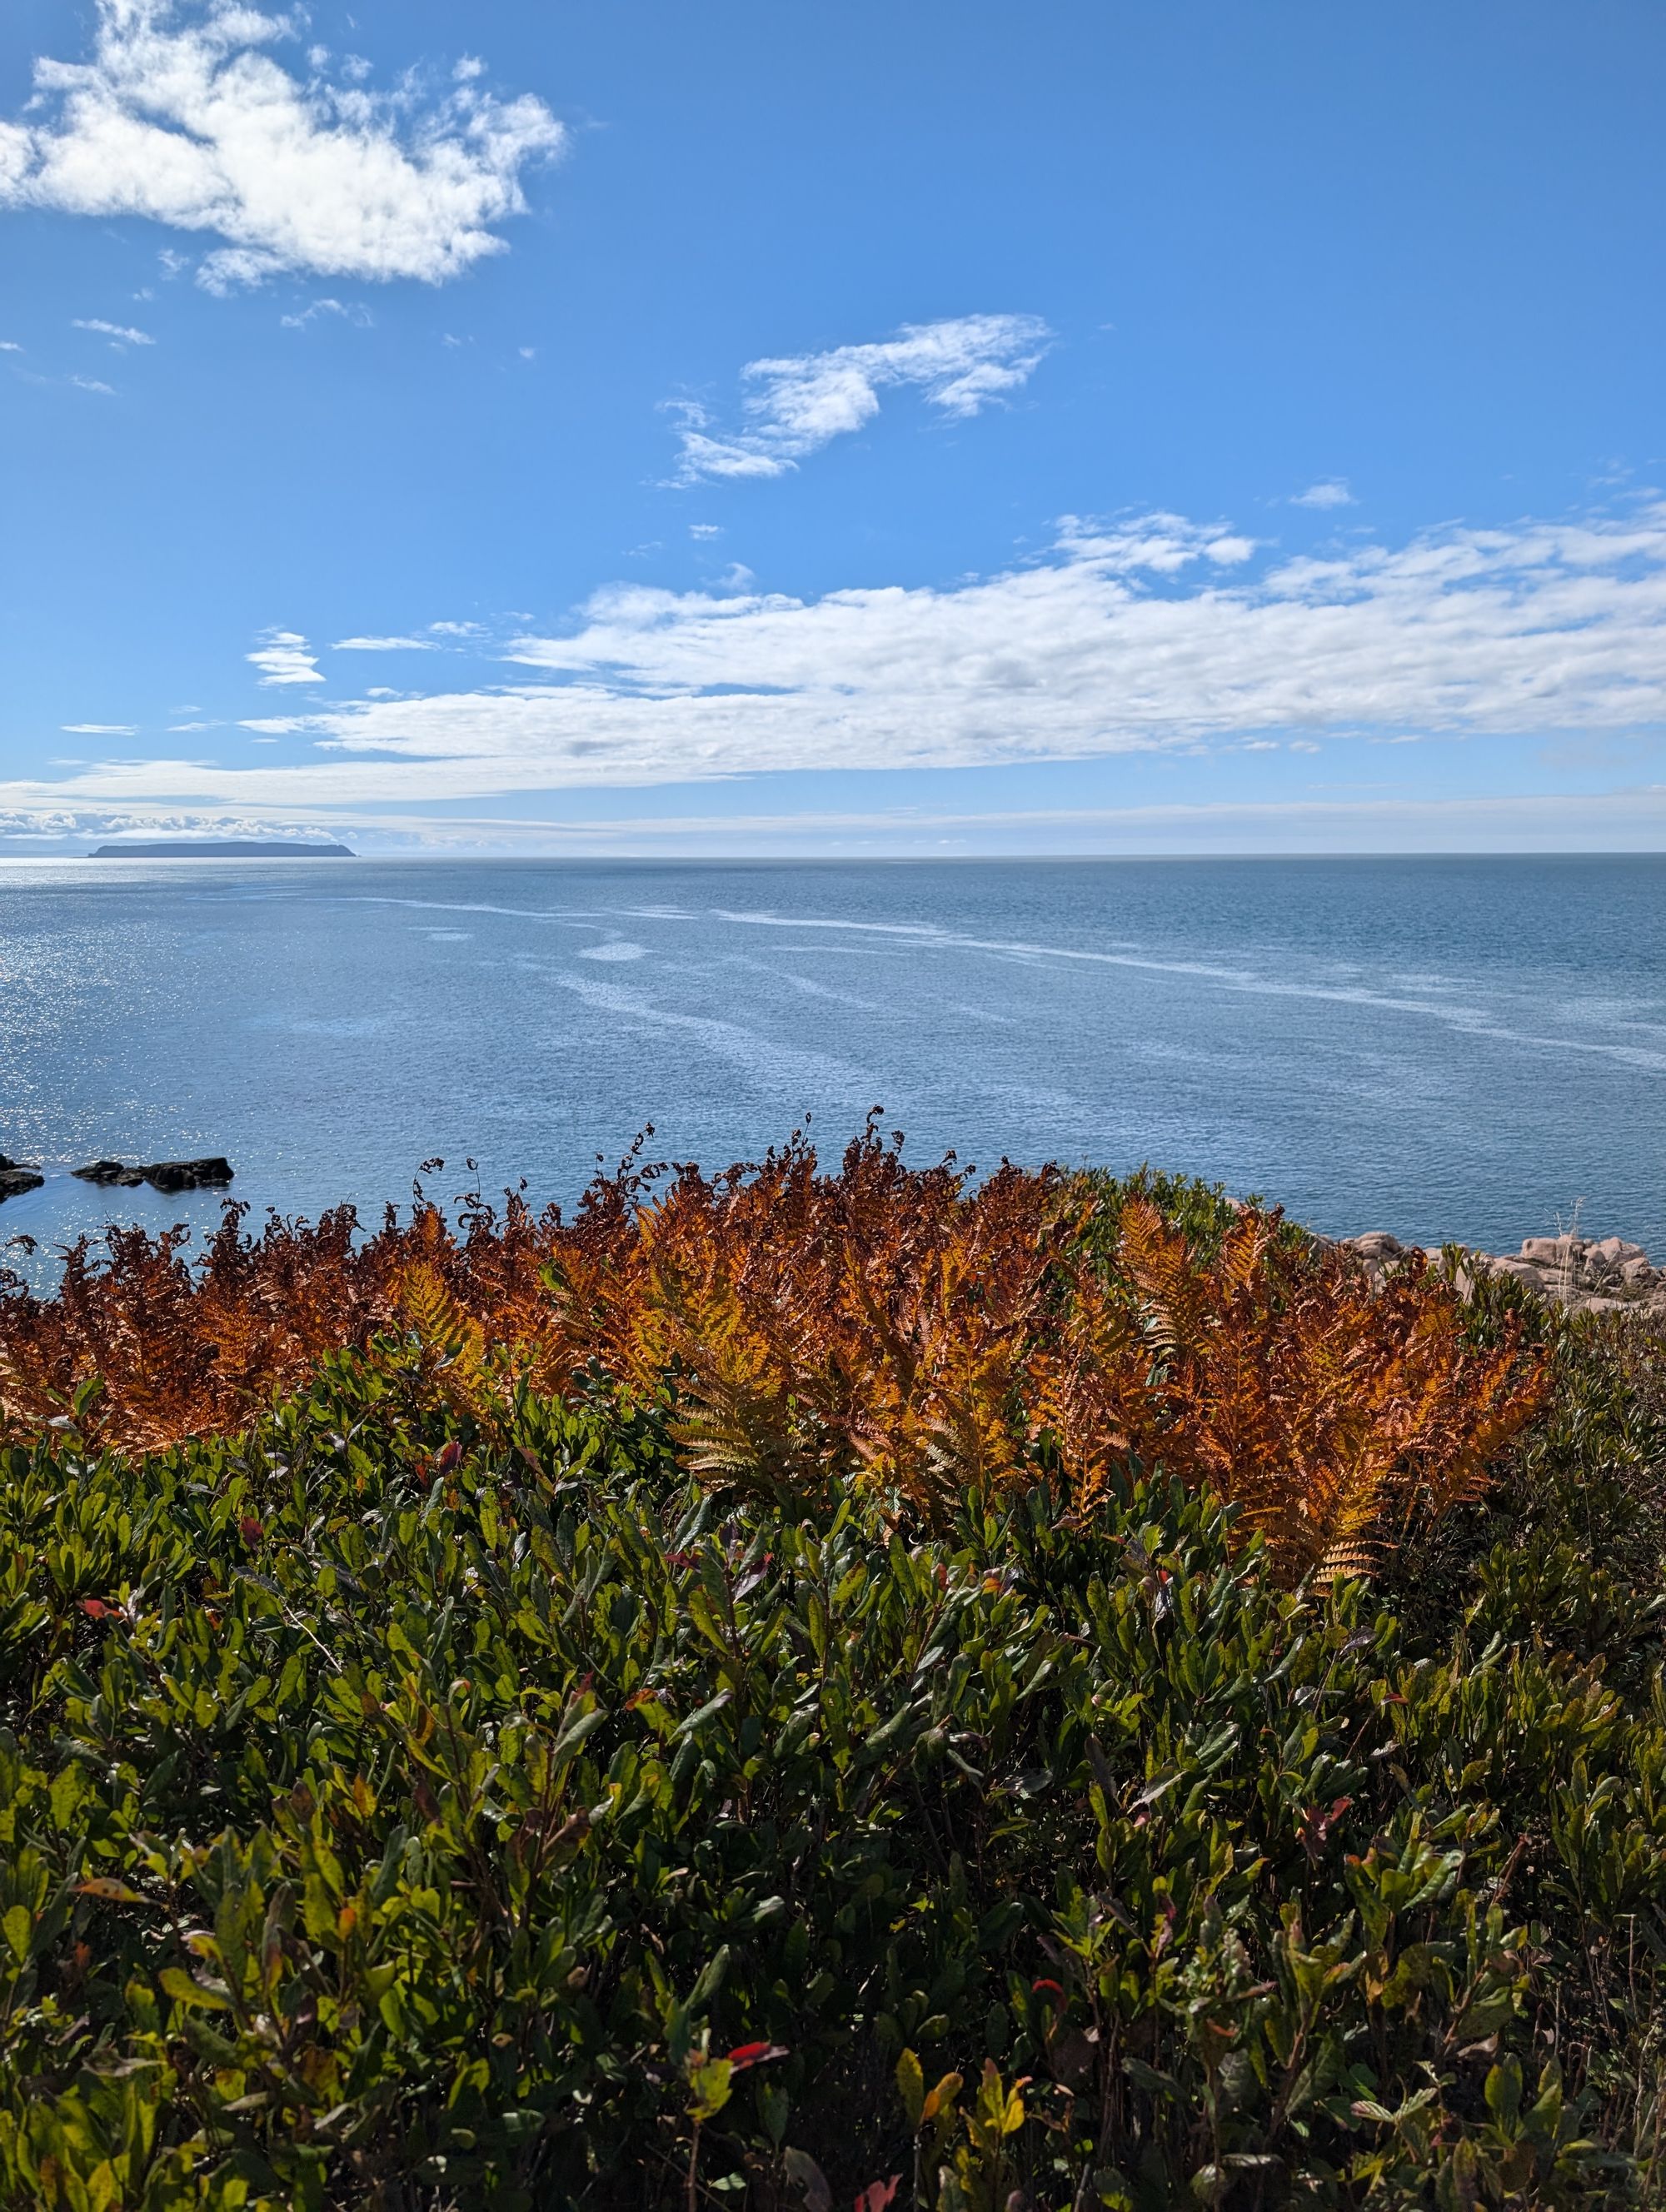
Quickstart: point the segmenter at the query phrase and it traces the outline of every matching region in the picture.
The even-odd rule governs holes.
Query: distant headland
[[[356,857],[350,849],[337,844],[302,843],[281,840],[238,840],[214,841],[182,839],[143,842],[120,842],[103,845],[94,849],[89,857],[103,859],[119,858],[154,859],[192,858],[203,859],[343,858]]]

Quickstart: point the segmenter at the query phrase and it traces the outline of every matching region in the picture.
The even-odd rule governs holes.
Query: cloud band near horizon
[[[172,759],[88,764],[58,782],[0,786],[0,807],[91,805],[362,808],[476,802],[512,793],[664,785],[807,769],[967,769],[1162,750],[1313,749],[1329,738],[1633,732],[1666,726],[1666,502],[1632,514],[1430,532],[1396,549],[1360,544],[1326,557],[1268,558],[1236,532],[1159,514],[1104,527],[1070,521],[1045,559],[951,586],[849,588],[808,600],[758,592],[724,597],[615,586],[595,595],[569,635],[520,635],[497,648],[527,678],[400,696],[368,696],[244,721],[246,732],[307,743],[309,757],[252,767]],[[266,682],[311,684],[321,650],[284,630],[250,655]],[[344,640],[355,656],[406,640]]]

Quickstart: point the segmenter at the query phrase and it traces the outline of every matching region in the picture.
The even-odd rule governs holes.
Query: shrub
[[[1650,2185],[1633,2106],[1666,1955],[1666,1714],[1657,1686],[1632,1704],[1535,1633],[1543,1578],[1504,1559],[1440,1642],[1417,1650],[1358,1579],[1292,1592],[1219,1506],[1182,1484],[1132,1476],[1073,1517],[1047,1491],[968,1497],[938,1530],[873,1488],[820,1505],[713,1492],[680,1470],[662,1419],[603,1400],[572,1412],[523,1388],[484,1430],[435,1388],[432,1352],[413,1339],[329,1359],[307,1391],[236,1438],[190,1442],[142,1462],[94,1449],[73,1431],[9,1454],[0,1489],[0,2188],[11,2201],[55,2205],[767,2206],[1085,2204],[1624,2204]]]
[[[194,1268],[178,1238],[112,1234],[106,1265],[75,1253],[59,1298],[0,1300],[0,2202],[81,2212],[529,2207],[1077,2212],[1088,2206],[1616,2207],[1666,2203],[1666,1695],[1662,1676],[1666,1365],[1641,1322],[1569,1321],[1496,1284],[1462,1297],[1449,1268],[1405,1267],[1377,1293],[1345,1259],[1269,1212],[1179,1180],[909,1170],[872,1129],[828,1175],[803,1143],[717,1179],[623,1165],[566,1222],[470,1201],[455,1231],[431,1205],[363,1238],[347,1212],[249,1237],[236,1207]]]

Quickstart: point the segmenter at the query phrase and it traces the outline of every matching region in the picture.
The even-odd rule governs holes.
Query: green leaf
[[[33,1926],[33,1916],[25,1905],[20,1904],[9,1907],[0,1923],[0,1931],[3,1932],[7,1942],[20,1965],[27,1963]]]
[[[177,2002],[191,2008],[214,2010],[229,2009],[229,1996],[206,1988],[177,1966],[162,1968],[158,1978],[164,1991]]]
[[[727,2059],[708,2059],[691,2069],[690,2079],[691,2091],[690,2117],[702,2124],[716,2116],[730,2100],[733,2067]]]
[[[911,2049],[904,2048],[897,2061],[896,2070],[897,2084],[911,2130],[917,2131],[921,2125],[926,2093],[922,2069],[916,2055]]]

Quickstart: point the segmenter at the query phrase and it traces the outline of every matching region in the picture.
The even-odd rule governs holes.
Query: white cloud
[[[410,77],[389,94],[364,91],[345,69],[338,80],[291,75],[269,50],[294,35],[295,22],[233,0],[100,0],[91,58],[82,63],[36,62],[35,94],[18,122],[0,122],[0,207],[35,207],[96,217],[137,216],[225,240],[200,266],[199,282],[221,292],[289,270],[376,280],[408,277],[441,283],[504,246],[492,226],[524,210],[522,170],[562,149],[566,133],[541,100],[527,95],[502,102],[462,79],[444,94],[425,98]]]
[[[0,341],[0,353],[21,353],[25,349],[16,342]]]
[[[699,540],[713,539],[723,534],[722,526],[706,523],[696,523],[689,525],[689,533],[690,537]]]
[[[360,651],[380,652],[399,650],[431,651],[439,649],[432,639],[400,635],[362,635],[337,640],[330,649],[336,651]]]
[[[571,635],[523,636],[511,649],[525,675],[503,685],[356,701],[256,721],[257,733],[313,740],[293,764],[229,769],[176,761],[99,765],[58,787],[59,798],[97,803],[349,806],[451,802],[514,792],[683,782],[781,770],[980,766],[1275,741],[1301,750],[1331,735],[1599,735],[1666,725],[1666,502],[1627,515],[1428,532],[1397,548],[1356,547],[1336,557],[1247,560],[1234,533],[1161,514],[1100,526],[1073,520],[1046,559],[952,586],[847,588],[810,601],[756,591],[733,596],[616,586],[593,599]],[[253,657],[275,682],[319,681],[303,638],[279,631]]]
[[[76,329],[106,337],[118,350],[131,346],[153,346],[156,342],[151,335],[136,328],[120,325],[100,319],[75,319],[71,326]]]
[[[89,392],[103,396],[115,396],[114,387],[101,380],[74,374],[67,380],[75,387]]]
[[[985,313],[905,327],[885,342],[845,346],[818,354],[754,361],[744,368],[745,427],[733,432],[711,435],[711,418],[702,405],[687,399],[667,403],[682,418],[680,459],[675,482],[684,485],[710,478],[771,478],[787,472],[802,458],[839,435],[861,428],[879,412],[883,389],[913,386],[951,418],[967,419],[1023,386],[1047,351],[1052,334],[1044,322],[1028,315]]]
[[[105,736],[131,737],[137,734],[137,726],[84,723],[59,726],[65,733]]]
[[[244,657],[261,672],[260,683],[266,687],[325,682],[303,635],[282,629],[266,631],[258,647]]]
[[[1355,499],[1344,478],[1330,478],[1317,482],[1304,491],[1292,496],[1291,503],[1297,506],[1322,510],[1337,508],[1355,504]]]
[[[477,638],[486,635],[484,625],[471,621],[439,621],[429,624],[429,630],[433,635],[466,639]]]
[[[374,319],[369,311],[360,303],[344,303],[334,297],[316,298],[306,308],[281,316],[282,327],[302,330],[321,316],[332,315],[346,321],[354,326],[362,328],[373,326]]]

